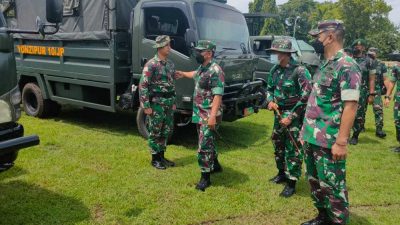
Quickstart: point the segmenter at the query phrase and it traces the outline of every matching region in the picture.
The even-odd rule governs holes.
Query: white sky
[[[400,0],[385,0],[388,4],[392,6],[393,9],[392,10],[389,16],[389,17],[396,25],[400,25]],[[248,12],[248,3],[252,0],[228,0],[228,4],[229,4],[235,7],[241,11],[245,13]],[[279,5],[287,2],[289,0],[276,0],[277,4]],[[323,2],[324,2],[324,0],[318,0],[316,1]]]

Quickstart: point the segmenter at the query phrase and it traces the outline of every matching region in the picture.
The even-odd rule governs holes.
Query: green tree
[[[296,18],[298,17],[301,18],[297,20],[296,33],[296,39],[308,40],[308,32],[312,27],[312,16],[311,18],[312,13],[315,9],[317,4],[314,0],[290,0],[286,3],[280,7],[280,15],[290,23],[290,25],[287,24],[287,33],[292,36],[294,31],[294,27]]]
[[[255,27],[259,27],[260,29],[259,34],[261,35],[272,34],[277,35],[284,34],[285,32],[284,26],[282,21],[279,16],[278,18],[256,19],[252,21],[252,26]],[[249,12],[252,13],[270,13],[274,14],[279,15],[279,11],[275,0],[255,0],[249,3]]]

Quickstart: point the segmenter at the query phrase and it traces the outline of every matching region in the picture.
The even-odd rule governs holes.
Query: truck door
[[[192,56],[192,50],[190,44],[187,43],[185,37],[188,29],[193,29],[194,23],[188,6],[185,2],[177,1],[160,1],[158,2],[146,2],[141,5],[140,18],[140,35],[138,39],[139,44],[138,49],[137,56],[133,64],[134,68],[140,68],[141,71],[145,63],[155,55],[156,51],[153,47],[156,37],[160,35],[169,35],[171,38],[171,44],[172,50],[168,58],[174,63],[177,70],[190,71],[194,70],[198,66]],[[177,100],[177,108],[181,110],[192,110],[192,98],[194,86],[193,81],[186,79],[177,80],[176,86]]]

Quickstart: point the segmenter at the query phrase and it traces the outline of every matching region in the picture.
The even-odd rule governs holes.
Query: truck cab
[[[17,80],[16,65],[13,48],[14,50],[12,37],[7,32],[6,22],[1,12],[0,15],[0,78],[1,82],[0,89],[0,173],[12,167],[20,149],[32,146],[39,144],[39,139],[36,135],[24,137],[24,127],[17,122],[21,115],[20,102],[21,104],[21,95]]]

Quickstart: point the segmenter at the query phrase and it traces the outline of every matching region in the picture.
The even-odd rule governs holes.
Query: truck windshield
[[[244,17],[241,13],[228,9],[209,4],[203,3],[196,3],[194,7],[195,11],[197,24],[199,33],[200,39],[211,40],[215,41],[217,45],[217,51],[220,51],[224,48],[228,48],[233,49],[225,52],[228,54],[234,52],[237,54],[237,52],[244,52],[244,50],[248,51],[249,35],[248,28]]]

